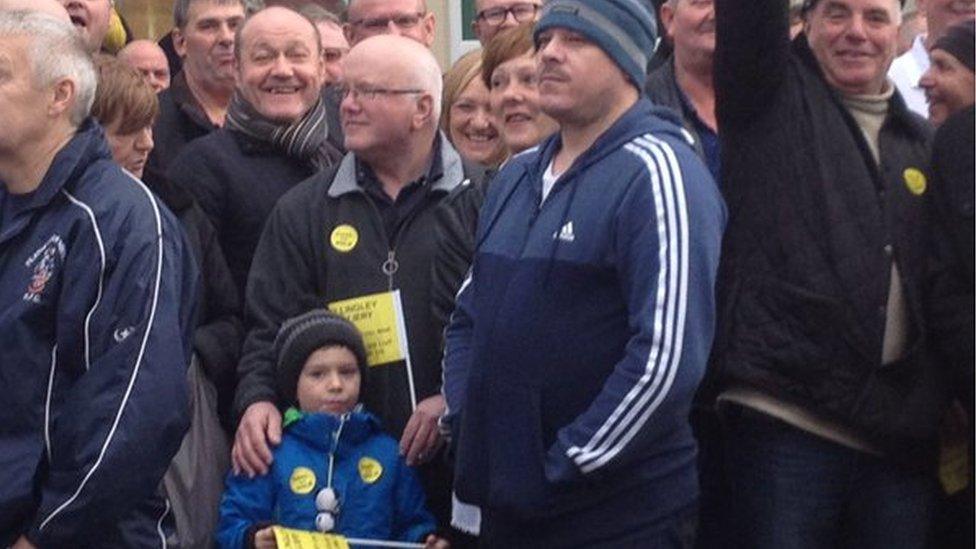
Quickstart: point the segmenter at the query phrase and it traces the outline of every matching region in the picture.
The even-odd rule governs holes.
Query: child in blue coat
[[[270,472],[254,478],[229,474],[221,506],[217,541],[221,548],[276,547],[272,526],[333,533],[351,538],[425,543],[428,548],[447,548],[446,542],[434,536],[435,520],[425,507],[425,496],[414,471],[404,463],[395,440],[383,432],[378,420],[358,403],[367,354],[360,334],[353,324],[326,310],[314,310],[283,323],[275,342],[279,393],[291,407],[285,414],[283,440],[275,450]]]

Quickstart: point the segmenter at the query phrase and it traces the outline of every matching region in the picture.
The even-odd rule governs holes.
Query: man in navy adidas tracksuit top
[[[463,285],[447,337],[445,391],[457,438],[456,496],[481,508],[481,537],[490,547],[684,547],[693,540],[697,485],[694,440],[687,419],[693,394],[703,373],[712,339],[715,318],[713,288],[726,212],[716,186],[674,118],[638,95],[656,32],[653,16],[641,0],[554,0],[547,3],[534,34],[538,48],[540,99],[544,111],[561,123],[561,132],[534,149],[512,159],[496,178],[480,216],[478,247],[470,278]]]

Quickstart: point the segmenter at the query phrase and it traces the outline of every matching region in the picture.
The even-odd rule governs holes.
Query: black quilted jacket
[[[932,455],[938,422],[944,404],[942,375],[928,357],[923,310],[927,239],[932,237],[925,203],[929,195],[906,186],[906,170],[926,168],[931,131],[924,121],[909,112],[896,91],[880,136],[880,167],[875,163],[862,132],[823,77],[803,35],[790,45],[786,4],[779,0],[720,0],[716,2],[718,33],[715,82],[722,151],[722,182],[731,217],[725,237],[719,287],[719,333],[713,353],[709,390],[714,394],[731,385],[747,385],[847,427],[888,450],[890,456],[917,462]],[[897,261],[904,284],[911,326],[908,355],[904,360],[885,365],[880,364],[892,260]]]

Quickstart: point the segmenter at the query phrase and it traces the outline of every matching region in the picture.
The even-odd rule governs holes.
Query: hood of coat
[[[682,126],[680,117],[670,109],[658,106],[645,98],[639,100],[593,143],[560,178],[566,180],[570,179],[574,173],[585,170],[591,165],[616,152],[627,143],[640,136],[652,133],[658,136],[668,134],[694,148],[694,139]],[[530,174],[532,181],[540,182],[553,157],[561,148],[561,137],[559,131],[539,144],[537,156],[523,154],[511,159],[516,162],[521,156],[535,161],[523,160],[526,169]],[[537,150],[532,148],[528,152]]]
[[[34,193],[27,210],[45,205],[64,188],[71,189],[76,181],[96,162],[101,160],[107,162],[107,166],[114,163],[102,127],[89,117],[83,122],[74,135],[61,150],[57,152],[40,185]]]
[[[356,444],[365,440],[382,431],[382,427],[378,418],[372,414],[363,410],[361,405],[351,412],[339,416],[322,413],[303,413],[293,407],[286,412],[284,426],[285,432],[301,440],[310,446],[326,452],[340,449],[344,443]]]

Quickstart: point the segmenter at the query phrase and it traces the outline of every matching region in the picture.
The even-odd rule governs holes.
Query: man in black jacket
[[[925,214],[929,129],[906,105],[885,75],[895,53],[900,15],[898,0],[807,0],[803,35],[790,44],[787,4],[784,0],[716,0],[717,33],[715,84],[722,153],[722,185],[730,211],[719,284],[720,316],[711,374],[728,427],[727,466],[732,495],[729,507],[738,536],[736,543],[743,547],[834,546],[842,541],[862,547],[921,547],[925,545],[935,487],[932,476],[938,427],[945,405],[941,374],[928,356],[923,312],[925,260],[931,228]]]
[[[173,76],[170,88],[160,93],[160,113],[153,128],[155,146],[148,159],[144,179],[152,189],[165,180],[167,168],[187,143],[211,132],[222,125],[234,88],[234,42],[236,29],[245,20],[244,0],[177,0],[174,4],[174,18],[173,43],[182,61],[182,70]]]
[[[439,334],[433,329],[429,302],[431,263],[435,249],[434,206],[465,178],[459,155],[437,131],[441,99],[441,72],[429,49],[407,38],[387,35],[368,38],[352,48],[344,64],[346,84],[341,110],[348,153],[337,168],[322,172],[303,182],[283,196],[269,218],[255,254],[248,282],[246,303],[248,332],[239,369],[237,408],[242,415],[232,455],[236,469],[250,474],[263,473],[272,459],[269,445],[281,442],[281,415],[278,411],[272,345],[281,322],[304,311],[333,302],[400,290],[410,360],[371,365],[364,380],[363,404],[382,419],[387,432],[400,439],[400,448],[409,464],[424,464],[433,458],[440,444],[436,422],[444,410],[441,383]],[[443,463],[420,469],[432,509],[438,509],[444,521],[449,500],[449,481]]]
[[[719,182],[720,170],[719,145],[715,115],[715,96],[713,82],[713,70],[715,43],[715,25],[714,2],[710,0],[666,0],[661,7],[661,21],[673,46],[673,52],[664,63],[649,74],[645,89],[649,97],[657,104],[671,108],[681,116],[683,125],[695,139],[696,148],[705,161],[714,178]]]
[[[241,42],[236,50],[238,86],[227,113],[226,126],[187,145],[168,170],[168,179],[176,185],[185,188],[195,197],[214,225],[239,295],[243,295],[252,258],[266,220],[278,199],[299,182],[336,163],[342,156],[327,140],[328,130],[321,91],[325,74],[318,31],[309,20],[288,8],[270,7],[257,13],[246,22],[238,35]]]

